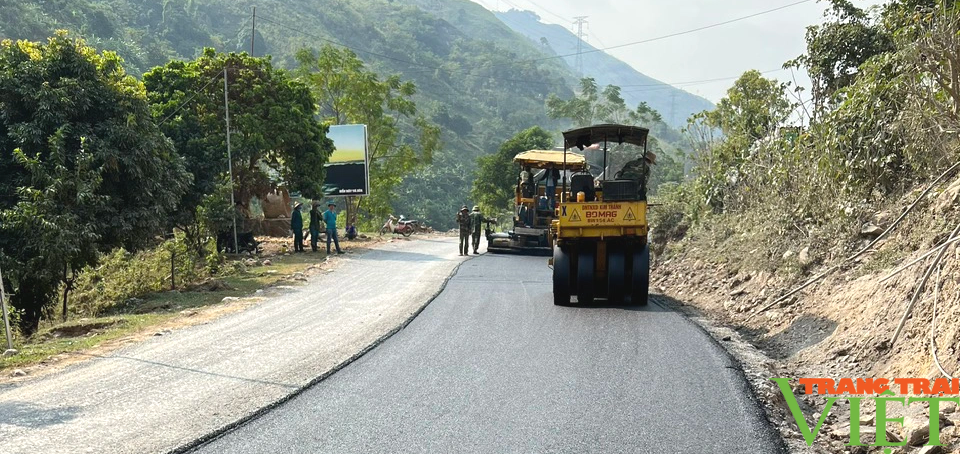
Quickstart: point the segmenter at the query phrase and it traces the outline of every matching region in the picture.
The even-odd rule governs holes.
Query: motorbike
[[[390,215],[387,221],[381,228],[379,232],[381,236],[387,233],[400,234],[406,237],[408,237],[418,230],[419,221],[414,220],[407,220],[402,214],[399,219],[391,215]]]

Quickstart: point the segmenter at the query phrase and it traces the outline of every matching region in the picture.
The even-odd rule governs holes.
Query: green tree
[[[702,112],[691,118],[688,132],[695,141],[698,181],[701,192],[708,204],[717,209],[723,209],[727,202],[726,197],[732,193],[731,189],[742,181],[743,166],[749,161],[755,144],[775,132],[789,117],[795,106],[787,99],[784,84],[763,77],[759,71],[751,70],[743,74],[727,92],[726,96],[717,105],[715,110]],[[715,139],[712,131],[721,131],[722,139]]]
[[[133,251],[150,243],[161,228],[167,215],[173,211],[190,178],[171,144],[154,124],[142,85],[123,71],[121,59],[111,52],[100,53],[62,32],[43,43],[4,40],[0,45],[0,176],[0,257],[8,286],[13,289],[12,305],[21,312],[20,328],[26,335],[35,331],[45,310],[55,301],[58,289],[63,287],[63,313],[66,317],[67,295],[77,274],[86,266],[97,264],[99,254],[119,246]]]
[[[189,232],[196,239],[200,237],[197,209],[204,199],[215,193],[228,169],[224,114],[223,71],[227,69],[235,200],[247,216],[251,198],[260,197],[281,184],[312,198],[321,198],[325,164],[333,150],[332,141],[326,137],[327,128],[316,121],[314,99],[309,89],[282,70],[274,69],[269,58],[254,58],[244,54],[222,54],[206,48],[200,57],[192,61],[173,61],[144,74],[144,80],[155,117],[162,122],[161,128],[174,142],[194,177],[192,186],[181,201],[175,224]]]
[[[658,186],[666,182],[680,182],[683,177],[683,153],[679,148],[668,143],[662,143],[662,137],[680,141],[682,136],[663,122],[662,116],[645,102],[640,103],[633,111],[627,107],[619,87],[612,85],[600,88],[593,78],[586,77],[580,80],[580,91],[571,99],[563,99],[553,94],[546,101],[547,113],[551,118],[568,120],[578,127],[584,127],[600,123],[611,123],[641,126],[652,130],[648,142],[648,150],[658,154],[658,162],[649,182],[651,194],[655,194]],[[608,144],[609,150],[606,164],[611,174],[642,152],[631,145]],[[586,156],[589,163],[596,168],[603,168],[603,153],[588,152]]]
[[[495,154],[478,158],[478,170],[471,194],[485,212],[497,212],[505,210],[512,210],[511,202],[514,198],[517,181],[520,170],[519,166],[513,162],[514,157],[519,153],[533,149],[552,149],[554,141],[550,133],[537,126],[535,126],[518,133],[510,139],[503,143]]]
[[[366,209],[378,218],[388,213],[394,197],[394,190],[411,172],[431,162],[434,152],[441,147],[439,127],[419,114],[413,98],[417,89],[413,82],[400,80],[399,76],[390,76],[382,79],[351,51],[327,45],[316,51],[304,49],[297,53],[298,68],[297,73],[302,81],[309,86],[316,98],[320,114],[326,122],[334,124],[366,124],[368,132],[371,195],[367,198]]]
[[[839,90],[852,84],[858,74],[858,68],[872,57],[893,50],[892,35],[882,26],[873,22],[867,12],[853,5],[850,0],[829,0],[831,7],[824,14],[829,19],[822,24],[808,27],[806,33],[807,50],[805,54],[787,63],[788,66],[805,67],[810,76],[812,84],[811,90],[815,116],[834,105],[839,100],[833,99]]]

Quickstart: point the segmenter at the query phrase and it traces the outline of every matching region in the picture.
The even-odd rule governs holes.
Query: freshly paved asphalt
[[[277,408],[198,449],[196,453],[394,453],[398,452],[581,453],[781,453],[782,443],[749,393],[747,383],[725,352],[687,319],[655,304],[639,309],[597,305],[590,307],[555,307],[551,301],[550,274],[545,258],[487,255],[465,262],[440,296],[403,330],[354,363]]]

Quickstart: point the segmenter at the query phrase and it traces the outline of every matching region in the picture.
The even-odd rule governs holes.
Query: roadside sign
[[[338,125],[330,126],[327,136],[334,142],[335,149],[325,167],[324,193],[328,196],[361,196],[369,194],[369,161],[366,125],[357,124],[355,125]]]

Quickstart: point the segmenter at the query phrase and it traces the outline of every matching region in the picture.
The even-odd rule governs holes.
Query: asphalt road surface
[[[108,453],[113,454],[163,453],[188,445],[290,395],[373,344],[407,320],[433,296],[462,259],[456,253],[456,238],[432,238],[378,245],[378,250],[341,256],[335,271],[312,277],[307,285],[265,292],[265,300],[245,310],[199,325],[181,329],[95,357],[54,374],[0,385],[0,454]]]
[[[543,257],[487,255],[465,262],[440,296],[403,330],[354,363],[281,406],[196,450],[200,454],[425,452],[554,453],[782,453],[782,441],[768,425],[745,380],[724,351],[688,320],[655,304],[638,309],[598,305],[590,307],[554,307],[551,297],[550,272]]]

